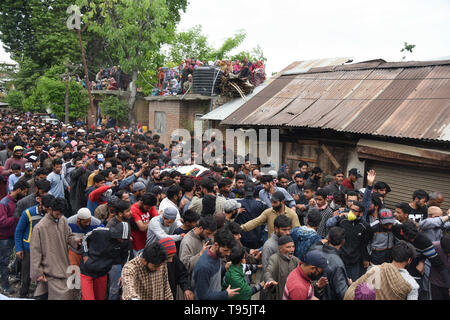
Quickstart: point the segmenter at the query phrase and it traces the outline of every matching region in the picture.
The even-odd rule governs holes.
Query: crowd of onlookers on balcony
[[[260,59],[256,62],[250,62],[248,58],[242,61],[238,60],[218,60],[215,62],[206,63],[194,58],[187,58],[181,62],[178,66],[173,68],[165,67],[158,68],[158,85],[154,88],[153,93],[154,96],[180,95],[188,93],[192,93],[193,78],[195,69],[206,66],[220,68],[224,75],[229,78],[236,77],[244,80],[248,80],[255,88],[265,81],[266,77],[265,68],[263,63]]]
[[[126,91],[129,84],[129,76],[122,70],[120,66],[114,66],[110,68],[101,68],[95,77],[95,81],[90,81],[90,90],[104,90],[109,91],[122,89]],[[82,79],[77,78],[84,88],[87,88],[84,78]]]

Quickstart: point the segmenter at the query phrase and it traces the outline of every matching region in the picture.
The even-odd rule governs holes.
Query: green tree
[[[406,42],[404,42],[404,47],[399,51],[402,52],[406,52],[404,51],[411,53],[413,53],[413,49],[417,46],[413,44],[409,44]],[[406,55],[402,57],[402,60],[405,60],[406,59]]]
[[[169,54],[170,62],[174,62],[179,63],[184,59],[188,57],[195,57],[200,60],[204,61],[208,60],[211,56],[213,49],[208,43],[207,37],[202,32],[202,28],[199,24],[190,29],[177,33],[172,43],[171,44]]]
[[[65,94],[65,83],[61,80],[42,76],[39,79],[35,88],[30,96],[24,100],[24,110],[32,112],[44,112],[49,111],[55,114],[59,119],[63,120],[65,113],[65,106],[64,102]],[[89,103],[87,91],[78,83],[74,81],[69,81],[69,119],[83,118],[86,117]]]
[[[234,55],[228,57],[232,60],[238,60],[242,61],[246,58],[253,62],[260,60],[265,64],[267,62],[267,58],[264,55],[262,48],[258,45],[257,47],[253,48],[250,52],[246,51],[242,51]]]
[[[14,85],[17,90],[23,91],[26,97],[30,96],[37,84],[37,80],[50,68],[55,65],[63,65],[69,59],[72,63],[81,64],[81,56],[79,40],[75,32],[68,30],[66,23],[68,16],[66,10],[76,0],[0,0],[0,39],[3,43],[6,51],[10,53],[12,59],[19,63],[19,70],[15,77]],[[100,67],[116,65],[118,60],[111,48],[106,45],[104,38],[93,32],[85,31],[83,35],[83,42],[85,49],[91,81]],[[80,70],[80,75],[84,76]]]
[[[103,114],[107,115],[120,122],[126,122],[128,119],[127,104],[121,99],[116,96],[108,96],[99,104],[102,114]]]
[[[23,101],[25,98],[25,96],[23,92],[18,90],[10,90],[7,95],[6,97],[6,101],[9,105],[10,108],[17,110],[22,111],[23,107]]]
[[[131,92],[128,104],[128,114],[131,126],[135,126],[136,122],[133,110],[137,92],[137,82],[139,74],[154,67],[148,58],[160,52],[161,45],[169,42],[174,38],[176,25],[180,19],[180,10],[186,11],[187,0],[142,0],[138,1],[124,0],[106,0],[101,2],[85,0],[78,0],[77,4],[85,9],[84,22],[89,24],[89,30],[104,38],[108,44],[110,48],[114,48],[114,54],[118,59],[122,69],[131,75]]]

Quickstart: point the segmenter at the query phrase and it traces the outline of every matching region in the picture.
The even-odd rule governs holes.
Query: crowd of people
[[[391,190],[387,182],[377,181],[375,170],[367,172],[365,189],[355,190],[354,183],[363,176],[358,169],[334,171],[331,181],[324,183],[323,170],[301,162],[296,169],[282,166],[279,172],[267,169],[263,163],[251,164],[247,156],[241,165],[218,161],[212,165],[198,163],[196,169],[183,173],[186,166],[196,164],[197,156],[194,151],[184,163],[175,165],[170,151],[177,147],[175,142],[166,147],[149,131],[117,130],[100,125],[94,129],[83,125],[62,125],[42,124],[37,116],[1,114],[0,123],[0,268],[2,293],[8,296],[46,300],[120,300],[318,300],[449,300],[450,260],[449,212],[443,207],[443,194],[434,190],[418,190],[391,210],[383,205]]]
[[[194,58],[187,58],[180,63],[179,66],[174,68],[164,67],[159,68],[158,73],[158,85],[153,91],[153,95],[157,96],[178,95],[193,93],[192,88],[193,82],[194,70],[200,67],[207,66],[213,66],[220,69],[226,77],[237,77],[244,80],[248,80],[255,88],[266,80],[266,74],[263,62],[260,60],[251,63],[247,57],[244,61],[237,60],[233,61],[229,60],[219,60],[207,63]]]
[[[101,68],[95,77],[95,81],[90,81],[90,90],[104,90],[108,91],[121,90],[127,90],[129,83],[129,76],[122,70],[120,66],[114,66],[110,68]],[[81,83],[84,88],[87,88],[84,77],[81,79],[78,75],[75,80]]]

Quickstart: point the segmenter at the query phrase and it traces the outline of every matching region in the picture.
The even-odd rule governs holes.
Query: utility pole
[[[78,66],[71,64],[69,60],[65,65],[66,69],[65,73],[60,75],[62,79],[65,83],[65,100],[64,98],[65,106],[65,118],[64,122],[69,124],[69,85],[71,77],[71,76],[75,76],[77,69],[81,66]],[[69,68],[73,68],[71,73]]]
[[[90,84],[88,71],[82,39],[81,34],[82,30],[81,29],[81,13],[79,7],[75,5],[70,5],[66,12],[72,15],[68,19],[66,23],[67,27],[71,30],[77,31],[81,49],[82,60],[84,69],[85,77],[85,82],[88,93],[90,104],[88,111],[88,127],[94,126],[95,128],[96,120],[96,110],[92,96],[90,88]],[[83,32],[86,29],[87,25],[83,28]]]
[[[68,66],[66,66],[65,83],[65,105],[65,122],[66,124],[69,123],[69,87],[70,75]]]

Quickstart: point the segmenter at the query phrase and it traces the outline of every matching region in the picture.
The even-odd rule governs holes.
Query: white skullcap
[[[92,217],[92,215],[89,209],[87,208],[80,208],[77,213],[77,219],[84,220],[88,219]]]

